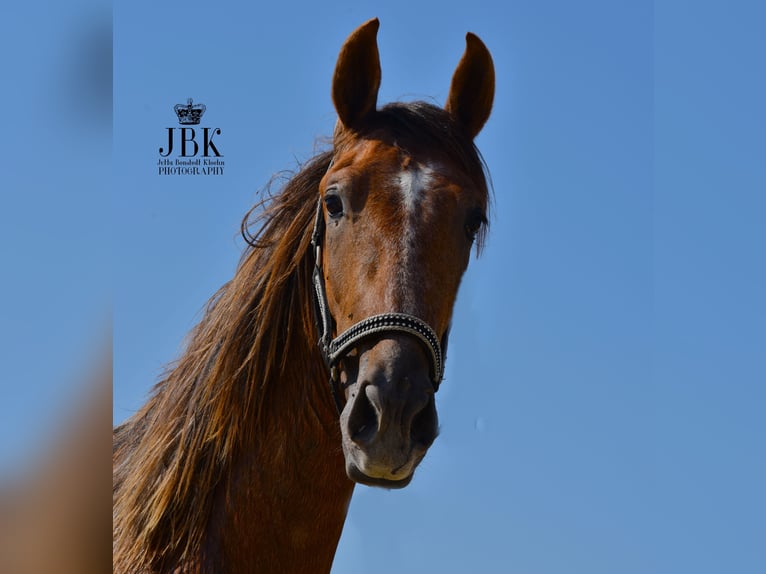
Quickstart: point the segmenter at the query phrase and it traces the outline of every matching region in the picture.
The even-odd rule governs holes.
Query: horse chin
[[[409,474],[407,477],[400,479],[393,479],[374,477],[368,475],[361,471],[355,463],[351,462],[347,462],[346,467],[346,472],[349,478],[355,482],[366,486],[377,487],[388,489],[400,489],[406,487],[412,480],[414,473]]]

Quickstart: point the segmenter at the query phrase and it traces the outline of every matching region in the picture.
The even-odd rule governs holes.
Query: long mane
[[[282,376],[289,358],[290,365],[300,365],[308,378],[314,373],[321,377],[322,362],[306,334],[315,332],[310,286],[313,260],[308,252],[320,180],[330,164],[331,152],[315,156],[278,194],[255,207],[263,210],[257,217],[258,232],[250,234],[249,212],[241,226],[249,244],[234,277],[211,298],[201,321],[192,331],[184,354],[155,387],[149,400],[139,412],[114,431],[114,518],[115,540],[122,542],[114,548],[115,564],[130,565],[129,571],[140,571],[145,567],[162,571],[164,566],[184,562],[199,550],[217,485],[241,446],[252,443],[269,402],[267,381]]]
[[[113,462],[114,564],[117,572],[186,572],[199,563],[204,538],[216,499],[218,487],[229,478],[234,463],[256,445],[273,410],[275,384],[280,382],[280,399],[290,392],[293,406],[305,403],[306,384],[326,378],[317,340],[311,286],[313,263],[310,244],[320,181],[331,163],[332,152],[324,152],[311,159],[278,193],[246,215],[242,228],[248,244],[233,278],[212,297],[199,324],[191,331],[185,351],[158,382],[146,404],[132,417],[114,430]],[[463,134],[445,111],[425,102],[390,104],[379,111],[379,120],[390,128],[394,137],[425,139],[462,164],[479,189],[487,193],[484,164],[471,140]],[[254,226],[249,223],[251,214],[256,214]],[[291,407],[280,403],[280,413]]]

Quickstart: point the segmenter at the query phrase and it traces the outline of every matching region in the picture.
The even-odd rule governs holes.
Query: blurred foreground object
[[[7,574],[86,574],[110,571],[111,561],[111,476],[108,462],[111,451],[111,390],[112,378],[111,351],[97,367],[97,374],[88,384],[80,386],[81,402],[76,410],[67,414],[60,432],[54,437],[36,462],[13,478],[10,483],[0,485],[0,572]]]
[[[104,323],[109,303],[111,135],[112,37],[111,6],[98,0],[93,2],[18,4],[12,17],[0,22],[0,48],[7,57],[4,62],[4,89],[0,101],[7,112],[0,151],[5,159],[0,216],[0,259],[3,271],[0,313],[0,391],[0,574],[86,574],[109,571],[111,419],[111,325],[99,332],[99,356],[92,351],[95,326]]]

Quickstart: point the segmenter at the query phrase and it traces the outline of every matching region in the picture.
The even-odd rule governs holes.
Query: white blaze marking
[[[432,179],[431,175],[432,171],[428,166],[424,166],[420,164],[411,164],[403,169],[399,175],[399,182],[404,206],[406,211],[409,216],[413,215],[420,201],[422,193],[426,190]]]
[[[400,301],[399,305],[405,305],[405,312],[415,312],[415,301],[411,299],[417,290],[418,277],[413,261],[414,253],[413,249],[416,244],[417,239],[415,231],[419,224],[418,220],[423,217],[422,211],[428,203],[424,201],[424,195],[432,184],[434,171],[430,166],[411,161],[399,172],[398,181],[402,204],[404,208],[403,229],[399,242],[399,275],[397,283],[399,295],[404,297],[404,301]]]

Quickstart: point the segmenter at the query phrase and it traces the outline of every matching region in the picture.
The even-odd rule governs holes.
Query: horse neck
[[[242,386],[259,391],[252,408],[244,408],[238,391],[230,394],[221,409],[228,410],[226,427],[209,427],[213,418],[193,386],[171,377],[140,413],[117,430],[115,444],[115,505],[119,536],[116,543],[118,572],[132,572],[130,564],[145,563],[148,571],[208,574],[226,572],[329,572],[354,486],[345,474],[338,417],[318,350],[308,341],[317,339],[293,324],[284,331],[292,334],[283,366],[266,377],[255,377]],[[183,439],[166,441],[197,425],[202,427],[199,440],[187,443]],[[214,442],[236,445],[224,451],[218,445],[210,454],[193,457],[191,453],[202,453]],[[220,388],[224,381],[212,379],[200,387]],[[159,512],[154,528],[143,531],[150,520]],[[193,420],[185,420],[182,413],[197,412]],[[157,484],[171,486],[158,496]],[[136,532],[143,532],[135,542],[129,538]],[[220,434],[228,434],[230,440],[222,441]],[[213,376],[205,368],[202,376]],[[177,553],[184,548],[183,558]]]
[[[280,408],[272,408],[254,435],[254,443],[244,448],[216,493],[213,510],[203,546],[203,554],[214,572],[277,572],[306,573],[329,572],[340,536],[353,490],[353,483],[346,477],[337,414],[332,410],[327,414],[327,397],[315,397],[308,393],[301,397],[303,408],[296,411]],[[291,387],[286,383],[273,389],[271,405],[296,405]]]

